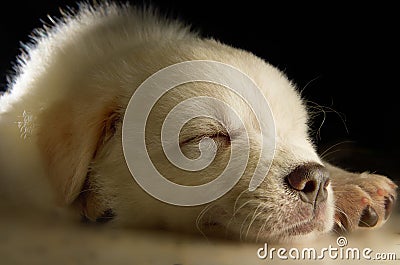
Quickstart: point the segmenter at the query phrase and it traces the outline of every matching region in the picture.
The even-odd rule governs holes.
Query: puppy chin
[[[297,243],[311,241],[315,240],[318,237],[331,231],[334,225],[334,203],[333,192],[330,184],[327,188],[328,192],[328,196],[326,200],[315,213],[315,217],[308,222],[300,223],[298,225],[294,225],[290,228],[277,233],[271,240],[277,243]]]
[[[308,233],[290,236],[283,239],[287,242],[296,243],[314,241],[318,237],[331,231],[334,225],[334,203],[333,190],[330,184],[327,188],[328,192],[328,196],[326,201],[324,207],[323,213],[317,218],[315,222],[322,223],[322,226],[319,226],[314,230]]]

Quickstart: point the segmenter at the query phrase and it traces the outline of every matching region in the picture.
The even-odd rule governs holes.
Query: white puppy
[[[230,238],[282,240],[328,232],[336,225],[340,229],[353,230],[359,227],[379,227],[387,220],[396,196],[396,185],[384,176],[350,173],[323,162],[318,156],[308,135],[307,112],[302,99],[291,82],[277,69],[248,52],[230,47],[214,40],[199,37],[181,23],[161,18],[152,11],[140,11],[130,7],[106,4],[97,7],[83,6],[77,14],[65,16],[53,26],[36,32],[36,40],[21,57],[18,71],[7,92],[0,97],[0,191],[4,201],[43,210],[49,210],[61,207],[89,220],[136,227],[157,228],[214,235],[225,235]],[[130,99],[142,82],[161,69],[178,63],[195,60],[207,60],[223,63],[239,70],[252,79],[268,102],[274,119],[274,135],[263,134],[252,108],[232,91],[220,85],[206,82],[195,82],[179,85],[162,96],[146,119],[146,144],[149,155],[157,169],[169,180],[184,185],[197,185],[207,183],[216,178],[229,162],[239,169],[243,161],[230,156],[233,144],[250,143],[249,159],[239,182],[225,195],[205,205],[185,207],[168,204],[156,199],[144,191],[134,180],[124,157],[122,138],[123,118]],[[172,108],[184,100],[202,96],[217,99],[234,108],[247,131],[247,135],[227,133],[235,130],[235,123],[226,108],[217,108],[211,101],[186,109],[183,115],[196,116],[199,109],[207,109],[222,119],[218,121],[200,115],[184,124],[178,139],[182,153],[187,157],[193,159],[199,156],[199,143],[203,138],[214,139],[215,160],[205,169],[194,172],[178,169],[166,158],[161,145],[161,125]],[[248,189],[254,170],[259,165],[270,168],[260,186],[254,192]],[[274,141],[274,159],[261,155],[262,146]],[[149,95],[155,92],[148,90]]]

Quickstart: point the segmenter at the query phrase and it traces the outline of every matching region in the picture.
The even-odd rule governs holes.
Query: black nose
[[[310,203],[315,205],[326,200],[328,194],[326,188],[329,183],[329,174],[325,167],[315,163],[306,163],[308,164],[301,165],[295,168],[286,178],[287,182],[292,189],[298,192],[302,201]]]

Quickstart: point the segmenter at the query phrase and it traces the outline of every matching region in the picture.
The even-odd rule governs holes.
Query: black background
[[[252,52],[285,72],[290,79],[294,81],[307,99],[325,107],[327,111],[324,123],[318,137],[316,132],[322,121],[322,114],[314,119],[312,136],[322,151],[335,144],[327,158],[343,165],[350,169],[374,171],[400,179],[400,166],[397,154],[400,149],[398,113],[398,53],[399,17],[394,6],[370,4],[354,5],[336,3],[329,5],[314,5],[307,6],[282,3],[278,6],[266,1],[255,2],[247,1],[163,1],[159,0],[150,2],[165,13],[189,23],[207,37],[213,37],[223,42]],[[48,22],[47,15],[59,16],[58,8],[67,6],[76,7],[75,1],[46,1],[39,0],[23,3],[15,2],[2,5],[0,17],[1,36],[0,51],[0,81],[1,89],[5,89],[7,75],[11,74],[12,63],[19,52],[20,42],[28,42],[31,30],[41,25],[41,19]],[[140,5],[149,1],[135,1]],[[333,113],[332,109],[341,114]]]

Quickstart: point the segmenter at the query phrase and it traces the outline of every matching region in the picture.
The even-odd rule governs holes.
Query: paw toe
[[[360,227],[374,227],[377,223],[379,218],[377,213],[374,208],[373,208],[368,205],[363,211],[358,225]]]
[[[388,195],[390,196],[385,196],[384,207],[385,205],[385,218],[384,216],[385,220],[391,215],[389,214],[391,214],[395,199],[393,195]]]

